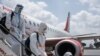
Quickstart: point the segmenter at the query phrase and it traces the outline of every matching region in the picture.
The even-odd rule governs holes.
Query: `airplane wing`
[[[83,40],[97,39],[100,39],[100,35],[95,35],[93,36],[79,36],[75,37],[77,36],[73,37],[75,36],[71,37],[62,37],[58,38],[58,37],[51,38],[47,38],[46,41],[46,50],[48,54],[49,52],[48,56],[50,54],[51,56],[51,51],[55,50],[55,54],[58,55],[64,54],[64,53],[68,51],[72,52],[73,55],[79,55],[77,56],[82,55],[83,51],[82,52],[83,48],[83,47],[80,41]]]
[[[80,40],[85,40],[96,39],[100,39],[100,35],[96,36],[78,36],[77,39]]]
[[[74,38],[70,37],[62,37],[58,38],[58,37],[51,38],[47,38],[46,41],[46,46],[55,46],[59,41],[63,40],[74,39],[79,41],[84,40],[96,39],[100,39],[100,35],[96,36],[82,36],[72,37]]]

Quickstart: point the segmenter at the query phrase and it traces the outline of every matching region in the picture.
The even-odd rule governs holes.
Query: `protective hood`
[[[40,33],[45,33],[46,29],[47,29],[47,25],[44,23],[40,23],[38,30]]]
[[[23,6],[18,4],[17,6],[16,4],[15,11],[14,12],[18,13],[22,13],[21,12],[23,8]]]

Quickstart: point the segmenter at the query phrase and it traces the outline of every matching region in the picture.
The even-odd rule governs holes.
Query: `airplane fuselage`
[[[25,26],[26,30],[30,31],[31,33],[35,31],[33,30],[37,30],[36,29],[42,21],[39,20],[33,17],[31,17],[27,15],[24,15],[26,14],[22,12],[21,16],[22,18],[22,20],[23,18],[25,22]],[[45,32],[46,37],[64,37],[71,36],[69,33],[63,30],[60,30],[46,23],[47,25],[47,29],[46,34]],[[2,5],[0,5],[0,13],[4,13],[8,13],[8,14],[12,12],[13,11],[9,8]],[[43,23],[45,23],[44,21]],[[3,11],[4,12],[2,12],[2,11]],[[7,19],[6,18],[6,20],[7,20]]]

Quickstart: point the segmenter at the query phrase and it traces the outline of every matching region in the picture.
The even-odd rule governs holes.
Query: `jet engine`
[[[70,52],[71,52],[72,56],[82,56],[83,48],[81,44],[79,44],[81,43],[76,40],[70,39],[68,40],[63,40],[57,43],[55,47],[55,55],[58,56],[64,56],[65,53]]]

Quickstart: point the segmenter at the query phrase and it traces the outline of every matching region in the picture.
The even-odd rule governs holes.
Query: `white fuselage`
[[[71,35],[67,32],[66,31],[62,31],[48,24],[47,25],[47,30],[45,34],[47,37],[62,37],[69,36]],[[26,27],[26,29],[28,24],[28,28],[32,28],[33,31],[36,30],[36,29],[42,21],[40,21],[32,17],[28,16],[27,16],[23,19],[26,19],[24,20],[28,22],[25,22]]]

